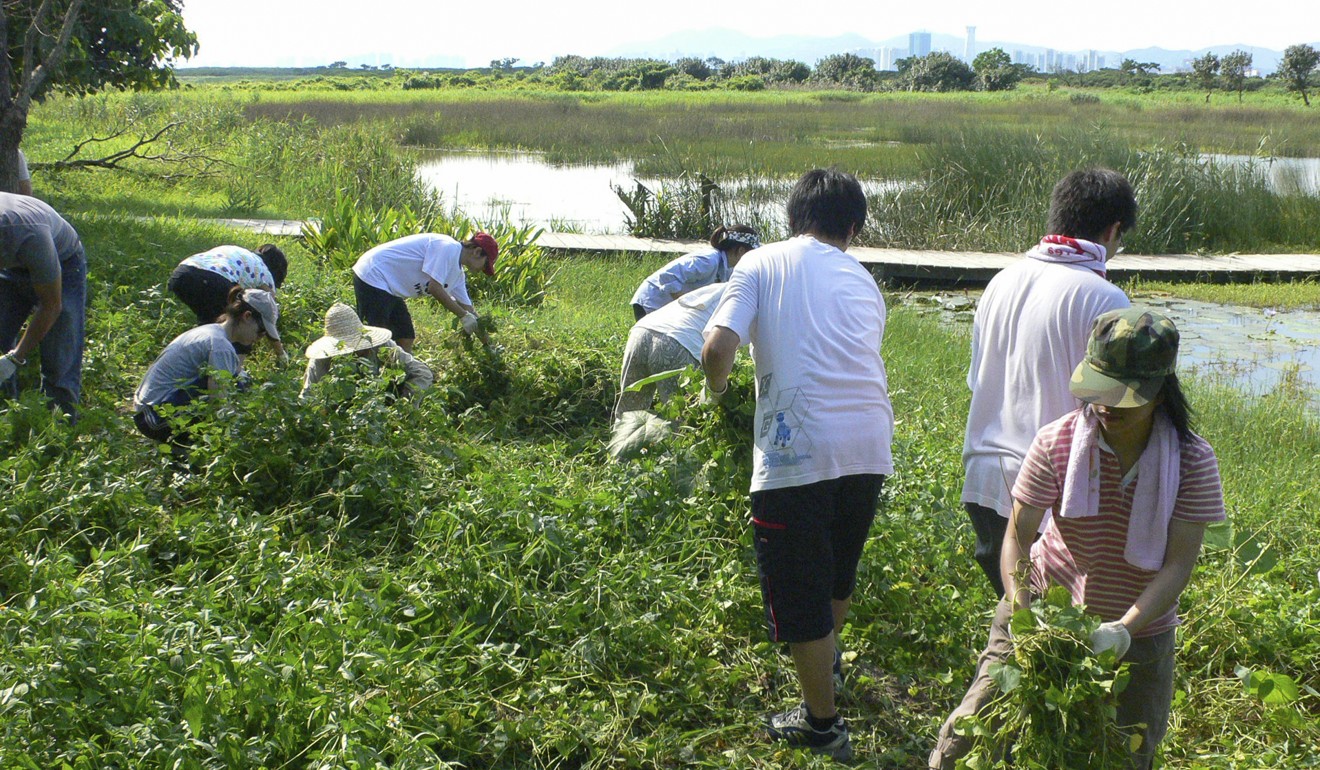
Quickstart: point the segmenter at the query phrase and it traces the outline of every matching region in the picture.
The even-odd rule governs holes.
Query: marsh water
[[[1180,332],[1179,371],[1213,382],[1232,386],[1253,395],[1267,394],[1286,383],[1320,406],[1320,310],[1278,310],[1217,304],[1158,295],[1138,295],[1131,297],[1134,305],[1156,309],[1173,319]],[[913,293],[904,296],[904,301],[928,307],[950,323],[970,325],[977,293]]]
[[[542,227],[548,230],[602,234],[627,234],[627,209],[614,190],[616,186],[631,192],[639,182],[654,191],[675,180],[638,176],[632,163],[565,165],[553,165],[537,153],[445,153],[432,153],[418,165],[418,175],[449,204],[480,220],[501,219]],[[729,208],[737,221],[783,224],[783,203],[793,179],[717,179]],[[863,180],[863,187],[871,194],[910,183],[891,180]]]
[[[627,209],[612,189],[616,186],[631,190],[638,181],[655,189],[661,180],[635,177],[633,163],[558,166],[533,153],[438,153],[419,166],[419,174],[452,205],[479,219],[503,218],[548,229],[594,233],[624,233]],[[1320,310],[1281,311],[1224,305],[1148,295],[1134,299],[1134,303],[1157,307],[1174,319],[1182,332],[1181,369],[1258,393],[1271,391],[1285,381],[1297,384],[1320,405]],[[1215,162],[1248,165],[1269,176],[1272,186],[1282,192],[1293,191],[1320,195],[1320,158],[1262,160],[1245,156],[1206,156]],[[930,302],[949,318],[970,320],[973,295],[924,294],[917,301]],[[871,182],[877,190],[889,183]]]

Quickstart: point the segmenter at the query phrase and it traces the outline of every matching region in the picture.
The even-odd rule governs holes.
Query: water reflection
[[[437,155],[419,164],[418,175],[451,204],[479,219],[507,218],[515,222],[538,225],[547,229],[564,229],[592,233],[622,232],[626,208],[612,190],[612,184],[630,188],[634,183],[633,164],[562,166],[551,166],[540,155],[521,153],[499,154],[447,153]]]
[[[449,203],[480,220],[504,219],[552,230],[618,234],[626,233],[626,208],[612,189],[616,185],[630,191],[639,181],[655,192],[676,181],[635,177],[633,163],[582,165],[551,165],[538,153],[435,153],[418,165],[418,176]],[[716,179],[720,189],[719,213],[728,220],[759,226],[768,237],[786,229],[784,206],[794,178],[755,178]],[[905,188],[910,182],[864,179],[861,184],[869,195]]]
[[[1271,392],[1286,381],[1297,386],[1313,401],[1320,404],[1320,310],[1276,310],[1218,304],[1161,296],[1140,295],[1132,297],[1134,305],[1154,308],[1173,319],[1180,331],[1179,371],[1236,387],[1255,395]],[[903,301],[934,308],[949,322],[970,324],[978,292],[952,294],[930,294],[912,293],[903,297]]]
[[[1253,168],[1257,173],[1265,176],[1270,190],[1281,195],[1291,194],[1320,195],[1320,158],[1290,158],[1284,157],[1264,158],[1242,155],[1206,154],[1206,159],[1218,164]]]

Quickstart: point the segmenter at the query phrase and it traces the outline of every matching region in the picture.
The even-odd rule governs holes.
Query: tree
[[[338,60],[340,61],[335,61],[327,66],[331,69],[347,69],[347,62],[343,60]]]
[[[1022,77],[1021,69],[1014,65],[1008,54],[1000,48],[993,48],[977,55],[973,61],[972,67],[975,72],[978,88],[984,91],[997,91],[1014,89]]]
[[[873,60],[853,53],[845,53],[828,56],[818,61],[815,70],[815,75],[817,80],[859,90],[872,90],[880,79]]]
[[[107,89],[153,89],[174,85],[173,61],[192,56],[197,50],[197,37],[184,26],[182,14],[183,0],[5,0],[0,5],[0,37],[5,41],[5,55],[0,58],[0,189],[12,189],[17,174],[17,150],[25,130],[31,105],[54,93],[88,94]]]
[[[1194,79],[1206,90],[1205,102],[1209,104],[1221,65],[1219,57],[1210,51],[1206,54],[1191,61]]]
[[[677,59],[674,66],[678,71],[686,74],[700,81],[704,81],[710,77],[715,72],[708,61],[694,57],[682,57]]]
[[[1237,92],[1239,100],[1241,103],[1247,74],[1252,65],[1253,57],[1250,53],[1240,50],[1236,50],[1224,56],[1221,61],[1221,72],[1225,80],[1233,90]]]
[[[900,61],[900,85],[910,91],[944,92],[948,91],[969,90],[973,88],[976,78],[972,68],[949,53],[940,51],[921,57],[911,57]]]
[[[1308,107],[1309,100],[1307,91],[1311,74],[1320,64],[1320,51],[1307,44],[1299,44],[1288,47],[1285,51],[1277,73],[1278,77],[1282,78],[1290,90],[1299,92]]]

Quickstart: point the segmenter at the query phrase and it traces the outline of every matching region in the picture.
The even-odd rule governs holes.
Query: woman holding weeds
[[[710,284],[727,282],[731,272],[743,255],[761,245],[757,231],[750,226],[738,224],[718,227],[709,239],[710,249],[690,253],[673,260],[644,280],[631,300],[636,320],[666,305],[686,293]]]
[[[278,308],[271,292],[234,286],[229,292],[227,304],[217,323],[202,324],[176,337],[150,366],[134,396],[135,424],[142,434],[158,442],[187,447],[189,438],[182,425],[156,411],[163,406],[181,407],[190,403],[202,394],[218,390],[214,373],[223,371],[237,377],[242,370],[236,345],[254,345],[263,334],[278,342]]]
[[[1165,735],[1172,698],[1178,600],[1198,558],[1206,525],[1225,519],[1218,465],[1211,446],[1190,430],[1190,411],[1174,372],[1179,336],[1173,322],[1156,313],[1131,308],[1104,313],[1095,321],[1085,358],[1072,375],[1071,390],[1086,405],[1039,430],[1012,491],[1015,504],[1005,537],[1000,569],[1006,587],[969,691],[942,728],[928,767],[949,769],[971,749],[971,739],[954,733],[959,719],[977,714],[999,694],[989,675],[990,665],[1013,658],[1009,622],[1014,611],[1027,606],[1053,583],[1068,588],[1073,600],[1103,621],[1090,639],[1096,657],[1108,652],[1130,666],[1130,683],[1117,698],[1117,727],[1140,738],[1129,766],[1141,770],[1151,767],[1156,748]],[[1047,509],[1055,512],[1038,540],[1033,541]]]

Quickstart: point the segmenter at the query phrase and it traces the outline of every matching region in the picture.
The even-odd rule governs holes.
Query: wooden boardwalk
[[[1320,277],[1320,254],[1226,255],[1222,256],[1174,255],[1147,256],[1124,253],[1109,261],[1109,276],[1118,281],[1138,276],[1148,280],[1215,282],[1276,281]],[[880,280],[893,282],[984,283],[1000,270],[1021,258],[1021,254],[907,250],[855,247],[848,250]],[[618,235],[595,235],[544,232],[536,242],[544,248],[558,251],[608,253],[615,252],[680,254],[706,247],[705,242],[638,238]],[[303,222],[291,220],[217,219],[214,223],[268,235],[296,236],[301,233]]]
[[[1225,282],[1260,280],[1286,280],[1320,276],[1320,254],[1239,255],[1217,256],[1177,255],[1146,256],[1123,253],[1109,262],[1109,275],[1116,281],[1138,276],[1150,280]],[[848,251],[870,269],[878,280],[899,282],[984,283],[1000,270],[1022,258],[1022,254],[907,250],[855,247]],[[683,253],[705,247],[705,242],[644,239],[624,236],[544,233],[537,243],[546,248],[569,251]]]

